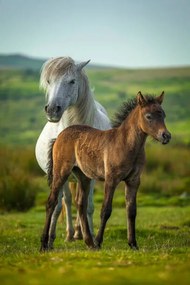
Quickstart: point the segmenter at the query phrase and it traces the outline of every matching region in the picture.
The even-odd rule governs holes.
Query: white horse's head
[[[45,108],[45,110],[48,121],[53,122],[58,122],[61,118],[65,110],[72,105],[76,104],[79,94],[80,84],[81,84],[81,80],[84,76],[82,69],[88,64],[90,60],[77,64],[69,57],[60,57],[58,58],[52,59],[46,62],[43,66],[40,80],[40,84],[42,88],[46,91],[47,97],[47,102]]]

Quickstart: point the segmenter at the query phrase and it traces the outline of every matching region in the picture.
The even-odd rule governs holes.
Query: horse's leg
[[[87,212],[88,196],[90,188],[90,182],[91,180],[84,175],[80,170],[81,169],[75,169],[75,171],[74,172],[78,179],[78,186],[76,198],[77,209],[78,209],[80,219],[82,234],[83,234],[83,238],[85,242],[89,248],[93,248],[95,247],[91,233],[89,228],[87,216]]]
[[[66,216],[66,233],[67,231],[66,241],[71,241],[73,240],[74,230],[72,220],[72,196],[71,192],[69,188],[68,182],[66,182],[64,186],[63,196],[65,204]]]
[[[126,186],[125,197],[126,195],[126,208],[127,212],[128,230],[128,242],[129,246],[133,249],[138,249],[137,243],[136,240],[135,228],[136,214],[136,196],[138,188],[140,184],[140,179],[136,179],[138,180],[127,181],[125,182]]]
[[[63,187],[61,187],[58,196],[58,201],[53,213],[51,220],[50,228],[49,233],[49,248],[52,249],[53,249],[53,244],[56,237],[56,229],[57,221],[62,209],[62,201],[63,191]]]
[[[101,213],[100,218],[101,216],[101,222],[99,230],[97,235],[95,239],[95,242],[98,247],[100,247],[103,241],[103,236],[107,220],[108,220],[111,214],[112,210],[112,203],[114,192],[115,192],[116,184],[111,182],[112,181],[105,181],[104,199],[101,211]]]
[[[91,180],[90,185],[90,189],[88,199],[87,214],[88,222],[90,230],[92,236],[94,235],[93,222],[94,205],[93,200],[93,196],[94,190],[95,180]],[[82,239],[82,235],[80,223],[79,213],[77,211],[77,218],[75,224],[75,231],[74,238],[77,239]]]
[[[48,198],[46,205],[46,217],[45,224],[41,238],[41,246],[40,251],[43,251],[48,250],[49,234],[50,225],[53,212],[57,203],[58,196],[59,192],[59,188],[53,188]]]
[[[95,180],[91,180],[90,185],[90,189],[88,199],[87,214],[88,220],[90,231],[92,236],[94,235],[93,220],[94,207],[94,203],[93,199],[94,191]]]
[[[49,233],[52,215],[56,206],[58,201],[58,197],[61,186],[62,185],[65,183],[68,178],[69,175],[67,173],[61,180],[61,182],[58,178],[55,182],[55,176],[53,179],[50,195],[49,196],[46,205],[46,218],[44,227],[43,232],[41,238],[41,246],[40,251],[43,251],[48,250],[49,240]]]
[[[83,239],[81,228],[80,218],[78,209],[77,212],[77,217],[75,223],[75,230],[74,239],[79,240]],[[77,202],[79,198],[80,195],[79,184],[77,184],[76,194],[75,198],[76,206],[77,208]]]
[[[73,240],[74,230],[72,220],[72,209],[71,211],[72,203],[72,196],[70,190],[69,191],[68,180],[64,185],[62,189],[60,191],[58,197],[58,202],[56,206],[52,216],[49,234],[49,248],[53,248],[53,243],[56,237],[56,229],[57,221],[62,209],[62,199],[63,197],[65,202],[66,216],[66,230],[67,234],[66,241],[71,241]]]

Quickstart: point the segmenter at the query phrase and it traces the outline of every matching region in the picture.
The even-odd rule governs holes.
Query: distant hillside
[[[26,69],[39,70],[44,62],[46,60],[44,59],[38,59],[22,55],[17,54],[13,54],[11,55],[0,55],[0,68],[4,68],[19,69]]]
[[[87,69],[90,85],[95,90],[95,97],[107,110],[111,118],[122,102],[135,96],[140,89],[143,94],[159,94],[164,90],[166,94],[163,106],[167,116],[167,123],[176,143],[176,141],[182,142],[190,146],[190,118],[189,114],[190,106],[190,67],[150,69],[130,69],[108,68],[92,65]],[[44,61],[39,62],[37,67],[32,63],[36,62],[32,60],[27,65],[22,56],[23,64],[20,63],[11,68],[15,62],[13,55],[10,59],[9,65],[4,63],[5,68],[0,68],[0,103],[1,107],[0,116],[0,131],[1,143],[26,144],[34,144],[46,120],[43,110],[45,103],[44,93],[39,88],[39,80],[40,78],[39,69]]]
[[[134,69],[132,68],[128,69],[126,68],[108,66],[97,64],[91,64],[91,62],[86,66],[87,70],[95,70],[104,72],[105,71],[118,70],[119,74],[123,76],[127,75],[127,79],[143,80],[154,77],[159,78],[185,76],[187,75],[189,78],[190,72],[190,66],[179,67],[157,68],[146,68]],[[7,55],[3,54],[0,54],[0,69],[8,69],[27,70],[27,69],[35,71],[39,71],[44,63],[47,59],[36,58],[19,54],[11,54]],[[121,72],[123,75],[120,74],[120,70]]]
[[[32,70],[37,71],[41,69],[42,65],[46,60],[47,59],[39,59],[23,55],[19,54],[4,55],[0,54],[0,69],[17,69],[24,70],[28,69]],[[89,64],[88,67],[88,69],[95,69],[93,68],[102,69],[109,69],[113,67],[102,66],[100,65]]]

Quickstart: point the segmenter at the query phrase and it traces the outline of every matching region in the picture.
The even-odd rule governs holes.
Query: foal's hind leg
[[[95,180],[91,180],[90,183],[90,189],[88,199],[87,214],[88,220],[90,231],[92,236],[94,235],[93,220],[94,207],[94,203],[93,199],[94,191]]]
[[[61,185],[65,183],[69,175],[65,175],[61,180],[61,181],[57,179],[58,181],[55,182],[55,180],[53,181],[51,191],[47,201],[46,208],[46,217],[45,224],[41,238],[41,246],[40,251],[45,251],[49,249],[48,245],[49,239],[49,233],[51,220],[53,212],[57,204],[58,198],[59,193]]]
[[[56,206],[52,216],[49,234],[49,248],[53,249],[53,244],[56,237],[56,229],[57,221],[62,209],[62,199],[64,198],[65,203],[66,215],[66,233],[67,231],[66,241],[71,241],[73,240],[74,230],[72,220],[72,213],[71,209],[72,205],[72,198],[70,190],[69,191],[68,181],[66,181],[66,182],[60,190],[59,193],[58,198],[58,202]]]
[[[66,229],[67,235],[65,240],[68,241],[73,241],[74,231],[74,229],[72,219],[72,196],[71,191],[70,191],[68,182],[66,182],[64,186],[63,196],[65,204],[66,216]]]
[[[90,189],[88,199],[87,214],[88,222],[90,230],[92,236],[94,235],[93,222],[94,205],[93,200],[93,196],[94,190],[95,180],[91,180],[90,183]],[[74,238],[77,239],[82,239],[82,235],[80,223],[79,213],[77,211],[77,217],[75,225],[75,231]]]
[[[81,228],[80,218],[78,209],[77,211],[77,215],[75,223],[75,229],[74,238],[75,240],[79,240],[83,239]],[[76,206],[77,208],[77,202],[79,198],[80,192],[79,187],[78,189],[79,185],[78,183],[77,185],[76,194],[75,198]]]
[[[49,233],[49,248],[52,249],[53,249],[53,244],[56,237],[56,229],[57,221],[62,209],[62,200],[63,192],[63,188],[60,188],[58,196],[58,202],[54,210],[51,220],[50,228]]]
[[[78,180],[78,189],[76,197],[76,201],[80,219],[83,238],[85,242],[89,248],[95,248],[95,247],[91,233],[89,228],[87,216],[87,209],[88,197],[90,186],[90,179],[85,176],[81,171],[81,170],[77,168],[78,169],[75,168],[73,172],[77,176]]]

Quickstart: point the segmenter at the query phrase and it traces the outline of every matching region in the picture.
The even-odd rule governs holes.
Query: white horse
[[[46,91],[47,103],[45,107],[45,110],[48,121],[42,131],[38,139],[36,146],[36,157],[39,165],[45,173],[47,173],[48,153],[50,142],[57,137],[62,130],[71,125],[78,124],[85,124],[103,130],[111,128],[110,120],[108,118],[105,110],[100,103],[96,102],[89,87],[88,79],[83,70],[83,68],[90,62],[88,61],[77,64],[69,57],[58,57],[60,58],[51,59],[43,65],[40,80],[40,86]],[[62,188],[58,199],[58,203],[55,209],[51,222],[49,237],[50,242],[48,247],[52,248],[56,235],[56,226],[57,220],[62,208],[62,197],[64,199],[66,210],[66,221],[67,241],[79,237],[80,233],[79,231],[80,227],[79,219],[74,233],[71,210],[72,198],[67,182]],[[93,235],[93,213],[94,211],[93,198],[94,180],[91,184],[91,186],[88,203],[88,221],[91,232]]]

